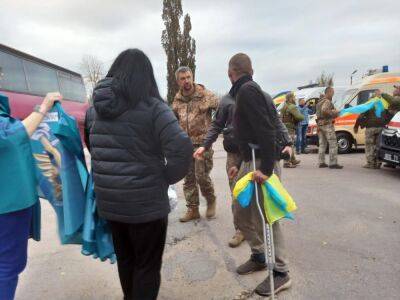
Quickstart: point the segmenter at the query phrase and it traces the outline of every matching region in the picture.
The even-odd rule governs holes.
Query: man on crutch
[[[258,187],[271,176],[275,169],[275,174],[280,175],[279,159],[280,153],[277,153],[276,144],[276,127],[278,116],[270,96],[264,92],[252,79],[253,71],[250,58],[246,54],[240,53],[233,56],[229,62],[228,75],[233,85],[230,91],[231,96],[235,98],[236,104],[234,123],[235,137],[238,139],[242,161],[240,165],[231,168],[228,176],[239,179],[253,170],[252,159],[252,150],[248,144],[258,145],[255,155],[256,159],[256,170],[253,179],[258,183]],[[261,218],[254,195],[249,207],[243,208],[235,201],[239,228],[249,244],[252,253],[249,260],[237,268],[237,273],[243,275],[265,270],[266,266],[263,231],[265,227]],[[284,254],[283,235],[278,221],[272,226],[275,251],[275,260],[273,276],[275,294],[290,287],[291,281],[288,272],[288,266]],[[269,276],[254,289],[258,295],[271,296],[271,282]],[[259,189],[260,200],[262,198],[261,188]],[[263,211],[263,200],[260,205]]]

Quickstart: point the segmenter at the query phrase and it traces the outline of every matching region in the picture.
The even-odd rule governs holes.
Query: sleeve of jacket
[[[400,97],[398,96],[392,96],[386,93],[382,93],[382,98],[386,100],[389,104],[391,106],[395,106],[396,108],[400,108]]]
[[[254,87],[250,86],[246,86],[241,88],[238,93],[237,100],[237,105],[236,109],[241,112],[239,113],[246,118],[256,139],[256,141],[260,148],[259,155],[261,162],[260,170],[267,176],[271,176],[273,172],[275,160],[276,136],[276,130],[274,122],[273,123],[274,117],[271,115],[274,113],[273,108],[269,106],[269,103],[266,103],[264,95]]]
[[[221,134],[224,128],[227,121],[228,115],[227,106],[222,103],[222,101],[221,101],[216,112],[216,115],[209,128],[203,142],[203,146],[208,150],[217,139],[219,134]]]
[[[294,104],[293,106],[291,106],[289,110],[290,114],[292,114],[292,115],[297,122],[302,121],[304,120],[304,116]]]
[[[187,173],[192,160],[193,146],[189,137],[180,127],[177,120],[172,111],[165,103],[160,103],[154,117],[154,128],[156,137],[158,137],[163,154],[166,160],[165,174],[168,184],[173,184],[181,180]]]
[[[89,152],[90,152],[90,130],[92,126],[93,122],[93,107],[89,107],[87,111],[86,111],[84,123],[84,141]]]
[[[279,138],[284,142],[285,146],[289,146],[293,145],[293,142],[290,137],[287,127],[283,124],[282,120],[278,117],[276,120],[276,129],[278,138]]]
[[[331,109],[331,104],[330,106],[329,99],[322,104],[321,110],[321,114],[325,117],[330,118],[336,118],[338,115],[338,113]]]
[[[208,101],[209,109],[214,110],[216,110],[218,108],[219,100],[217,96],[212,92],[208,90],[206,90],[206,94]]]

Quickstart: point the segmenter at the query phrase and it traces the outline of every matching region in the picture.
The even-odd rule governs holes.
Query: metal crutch
[[[267,223],[265,219],[264,214],[259,201],[258,186],[258,182],[255,182],[255,189],[256,201],[259,213],[262,220],[263,228],[264,250],[266,255],[267,261],[267,266],[269,274],[271,291],[271,298],[269,299],[275,300],[275,293],[273,272],[275,264],[275,253],[273,237],[273,232],[272,225]],[[259,146],[254,144],[249,143],[249,147],[251,148],[252,152],[252,157],[253,171],[257,171],[256,164],[255,150],[259,149]]]

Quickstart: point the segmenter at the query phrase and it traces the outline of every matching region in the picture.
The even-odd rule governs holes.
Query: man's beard
[[[187,92],[191,91],[193,87],[193,84],[185,84],[183,87],[183,89]]]

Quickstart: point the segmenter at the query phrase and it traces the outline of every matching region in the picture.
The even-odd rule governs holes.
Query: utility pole
[[[351,86],[353,81],[353,76],[356,72],[357,73],[358,70],[357,69],[352,72],[350,77],[351,81]]]

